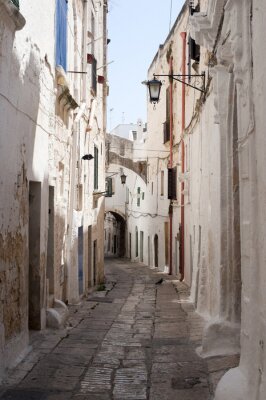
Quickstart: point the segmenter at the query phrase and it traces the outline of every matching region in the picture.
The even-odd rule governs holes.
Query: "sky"
[[[175,21],[183,5],[185,0],[109,0],[108,27],[108,38],[112,40],[108,45],[108,70],[109,92],[107,110],[107,129],[109,131],[121,123],[136,123],[140,117],[146,123],[147,91],[146,86],[141,84],[147,77],[147,71],[155,56],[160,44],[163,44],[169,32],[170,21],[171,19],[171,28]],[[172,11],[170,19],[171,4],[172,2]]]

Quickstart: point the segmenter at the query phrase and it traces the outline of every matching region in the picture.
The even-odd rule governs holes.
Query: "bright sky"
[[[140,83],[147,78],[147,71],[159,47],[165,40],[169,32],[171,3],[172,3],[171,27],[173,25],[183,5],[185,0],[109,0],[108,27],[108,36],[111,40],[108,46],[108,59],[110,63],[108,70],[108,77],[110,89],[108,100],[108,112],[107,127],[109,131],[120,123],[136,123],[139,117],[146,123],[146,98],[147,88]]]

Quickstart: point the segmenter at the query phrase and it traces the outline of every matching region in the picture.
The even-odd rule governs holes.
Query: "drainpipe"
[[[170,128],[169,126],[170,132],[170,156],[169,167],[172,168],[173,166],[173,77],[172,79],[173,71],[173,57],[170,57],[169,63],[170,77],[169,79],[170,83],[170,97],[169,101],[170,103]],[[169,209],[169,226],[170,232],[169,261],[169,275],[172,275],[173,268],[172,267],[172,247],[173,225],[173,211],[172,200],[170,200]]]
[[[181,274],[180,278],[181,282],[184,278],[185,258],[185,215],[184,192],[184,180],[182,180],[181,187],[181,234],[180,269],[180,274]],[[181,160],[182,175],[185,171],[185,152],[184,141],[185,119],[185,83],[182,83],[182,102],[181,125]],[[181,32],[182,44],[182,70],[181,74],[184,75],[186,74],[186,32]]]

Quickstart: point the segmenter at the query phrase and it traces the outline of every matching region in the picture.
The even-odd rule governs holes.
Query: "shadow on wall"
[[[32,166],[36,132],[36,123],[39,109],[40,97],[40,73],[41,69],[38,50],[28,42],[25,46],[25,53],[21,65],[15,50],[14,40],[16,36],[0,22],[3,34],[0,39],[0,113],[1,117],[0,134],[0,168],[1,172],[0,187],[0,224],[1,228],[0,239],[0,288],[2,303],[0,310],[0,374],[13,363],[15,358],[24,350],[28,343],[28,294],[29,280],[28,247],[29,199],[28,165]],[[44,258],[40,256],[40,269],[45,267]]]

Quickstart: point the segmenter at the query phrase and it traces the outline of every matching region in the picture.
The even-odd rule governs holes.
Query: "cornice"
[[[226,0],[209,0],[208,5],[206,12],[201,12],[195,13],[189,17],[189,23],[190,35],[195,39],[196,43],[212,51],[216,39],[219,27],[221,16],[222,16]]]

